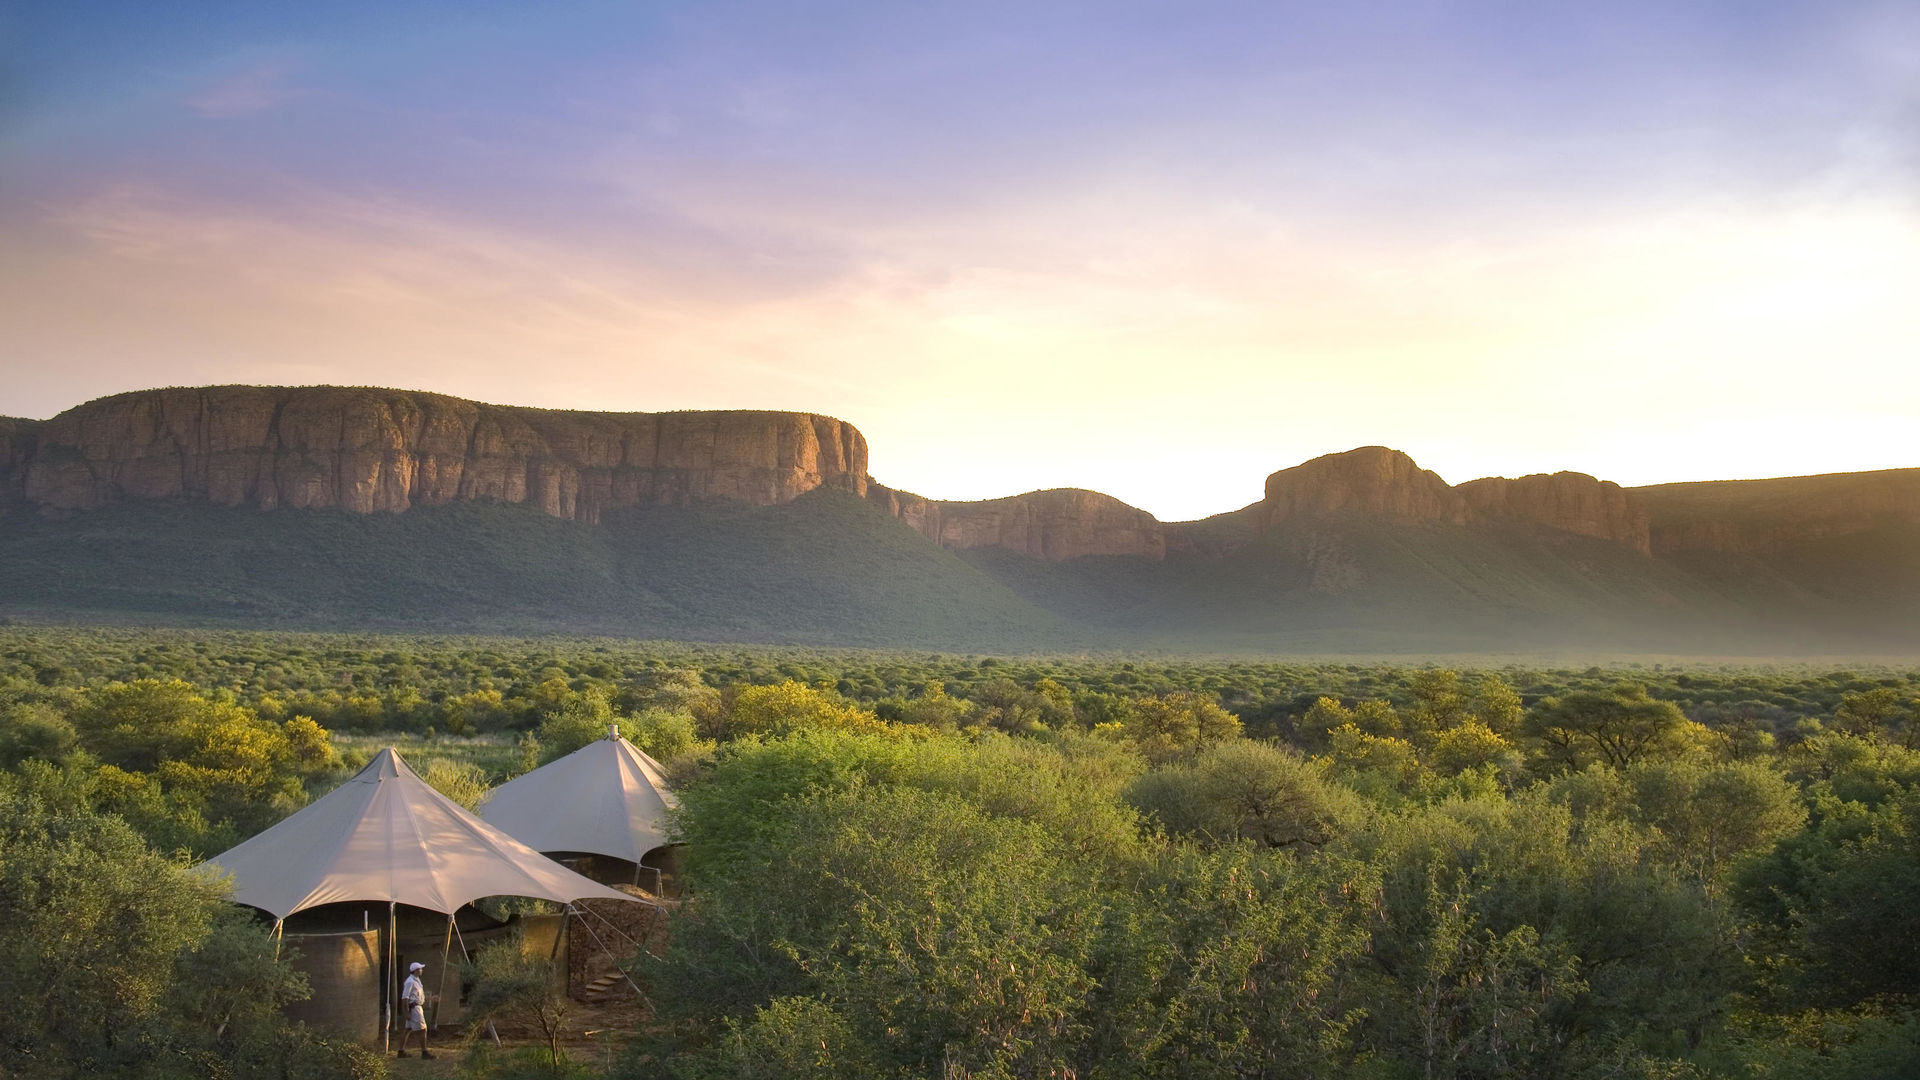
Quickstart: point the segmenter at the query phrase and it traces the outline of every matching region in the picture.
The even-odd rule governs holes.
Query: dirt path
[[[601,1004],[576,1004],[565,1023],[559,1048],[571,1059],[603,1071],[609,1069],[647,1018],[637,1001],[612,1001]],[[403,1060],[387,1055],[391,1075],[397,1078],[455,1077],[476,1041],[491,1042],[482,1027],[473,1039],[451,1029],[444,1030],[432,1046],[433,1060],[422,1060],[416,1047]],[[528,1047],[546,1050],[547,1043],[539,1031],[505,1027],[498,1029],[503,1046],[509,1049]]]

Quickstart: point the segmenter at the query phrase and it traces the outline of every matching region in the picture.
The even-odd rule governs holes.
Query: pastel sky
[[[941,499],[983,498],[1057,486],[1090,486],[1174,521],[1257,500],[1265,474],[1320,454],[1378,442],[1405,450],[1450,481],[1573,468],[1627,484],[1920,466],[1920,4],[1839,0],[1142,3],[329,3],[31,0],[0,9],[0,414],[39,417],[123,389],[226,382],[402,385],[502,403],[585,409],[775,408],[836,414],[865,432],[879,481]]]

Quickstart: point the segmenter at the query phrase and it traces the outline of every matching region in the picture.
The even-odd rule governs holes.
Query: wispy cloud
[[[186,103],[192,111],[203,117],[219,119],[253,115],[271,111],[298,97],[301,91],[289,84],[299,65],[283,57],[255,63],[241,70],[229,73],[191,94]]]
[[[200,354],[203,381],[285,378],[413,385],[497,401],[583,408],[774,407],[834,412],[862,426],[882,480],[939,497],[982,497],[1062,483],[1098,487],[1169,517],[1195,516],[1250,502],[1263,473],[1319,453],[1377,441],[1402,446],[1450,479],[1570,467],[1628,482],[1673,479],[1674,460],[1693,461],[1693,476],[1864,466],[1858,459],[1811,462],[1809,443],[1862,454],[1869,434],[1856,427],[1758,446],[1738,431],[1805,429],[1797,414],[1840,413],[1863,393],[1896,410],[1920,406],[1920,380],[1906,363],[1920,330],[1904,299],[1920,286],[1919,226],[1898,205],[1692,208],[1645,220],[1584,221],[1474,243],[1317,230],[1243,208],[1185,212],[1128,197],[996,209],[971,221],[904,222],[843,234],[842,271],[751,287],[687,276],[659,237],[610,219],[619,246],[576,241],[419,201],[306,188],[252,209],[124,186],[73,204],[59,220],[84,241],[67,284],[35,285],[90,299],[69,311],[40,300],[33,319],[56,342],[117,311],[102,352]],[[964,456],[926,431],[935,412],[941,428],[1019,431],[1017,439],[974,440]],[[1614,409],[1636,416],[1643,431],[1623,441]],[[780,232],[783,223],[752,216],[748,233]],[[1813,356],[1822,364],[1818,386],[1797,378]],[[1898,446],[1870,448],[1898,462]]]

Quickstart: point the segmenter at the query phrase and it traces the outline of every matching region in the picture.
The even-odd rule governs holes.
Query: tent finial
[[[608,738],[616,741],[621,737],[619,731],[617,724],[610,722],[608,734]]]

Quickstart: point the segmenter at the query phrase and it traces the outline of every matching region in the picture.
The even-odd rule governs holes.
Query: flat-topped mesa
[[[1691,551],[1751,555],[1772,553],[1794,544],[1865,532],[1880,527],[1920,530],[1920,468],[1752,480],[1714,481],[1667,484],[1630,489],[1630,494],[1647,507],[1652,517],[1652,548],[1657,555]]]
[[[1514,479],[1491,477],[1463,483],[1454,489],[1476,513],[1489,518],[1524,521],[1582,535],[1624,543],[1644,554],[1651,554],[1650,516],[1638,502],[1617,484],[1582,473],[1565,471],[1552,474],[1533,474]]]
[[[991,546],[1003,547],[1035,558],[1056,561],[1096,555],[1139,556],[1158,560],[1166,555],[1166,538],[1162,524],[1150,514],[1105,494],[1081,489],[1052,489],[998,499],[970,502],[936,501],[874,485],[868,495],[929,539],[951,550]]]
[[[533,503],[554,517],[596,522],[607,508],[721,498],[763,505],[784,502],[821,486],[865,494],[868,462],[865,438],[848,423],[813,414],[751,411],[640,413],[554,411],[491,405],[436,394],[371,388],[229,386],[143,391],[91,401],[37,425],[29,451],[2,476],[29,502],[52,509],[86,509],[122,498],[186,498],[265,508],[339,507],[365,514],[474,498]]]
[[[1370,446],[1315,458],[1300,465],[1271,474],[1266,480],[1262,528],[1270,528],[1294,516],[1347,511],[1418,521],[1466,522],[1472,514],[1464,500],[1435,473],[1420,468],[1407,454],[1386,447]]]

